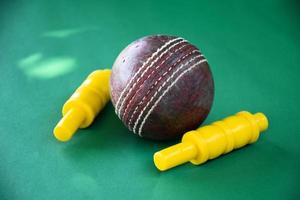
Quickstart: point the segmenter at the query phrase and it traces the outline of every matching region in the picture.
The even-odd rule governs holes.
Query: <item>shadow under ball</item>
[[[110,91],[112,103],[115,108],[115,112],[127,127],[136,134],[144,138],[159,140],[165,140],[174,139],[182,136],[185,132],[197,128],[206,118],[211,108],[214,95],[214,86],[212,74],[206,59],[197,48],[184,39],[179,37],[163,35],[155,35],[153,36],[147,36],[137,40],[128,45],[118,56],[112,68],[112,72],[110,80]]]

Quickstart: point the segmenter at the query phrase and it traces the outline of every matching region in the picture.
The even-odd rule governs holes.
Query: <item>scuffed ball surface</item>
[[[206,59],[195,46],[182,38],[172,36],[160,35],[144,37],[133,42],[124,49],[117,58],[113,66],[110,82],[110,87],[111,99],[115,109],[116,113],[126,126],[136,134],[142,137],[157,140],[164,140],[173,139],[181,136],[187,131],[197,128],[206,118],[211,108],[214,95],[214,85],[212,75]]]

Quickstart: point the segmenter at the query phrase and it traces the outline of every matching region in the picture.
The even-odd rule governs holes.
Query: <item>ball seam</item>
[[[188,46],[188,43],[187,43],[176,49],[175,50],[175,51],[171,53],[159,64],[154,68],[151,72],[143,81],[139,86],[135,93],[131,98],[128,103],[123,113],[123,115],[122,119],[124,119],[123,117],[125,116],[127,111],[129,107],[129,106],[134,99],[135,96],[142,87],[146,80],[148,80],[154,73],[157,70],[161,67],[162,67],[165,62],[173,55],[183,48]],[[154,84],[154,86],[152,85],[150,89],[148,89],[147,93],[146,93],[141,101],[137,106],[134,111],[129,120],[128,126],[130,130],[131,129],[130,126],[132,119],[134,115],[139,107],[144,101],[147,96],[151,91],[153,88],[153,87],[157,85],[161,79],[165,76],[167,72],[166,72],[162,75],[164,76],[159,77],[157,81]]]
[[[149,110],[147,114],[145,116],[140,126],[138,131],[138,135],[142,137],[141,133],[144,125],[149,116],[158,104],[160,101],[164,96],[177,82],[180,78],[188,72],[192,70],[194,68],[207,61],[206,59],[203,59],[199,61],[191,67],[182,72],[175,80],[172,84],[167,87],[167,88],[157,100]]]
[[[129,82],[123,90],[120,95],[116,103],[115,110],[116,113],[119,117],[119,108],[121,100],[123,100],[124,96],[129,87],[129,91],[132,86],[132,83],[139,74],[145,67],[156,55],[157,54],[165,48],[170,44],[173,42],[184,39],[182,38],[175,38],[165,43],[154,52],[151,55],[142,65],[139,69],[129,81]]]
[[[146,94],[141,101],[137,106],[134,111],[130,118],[129,123],[128,122],[129,127],[130,127],[133,117],[137,111],[138,107],[143,104],[145,100],[148,96],[149,94],[153,89],[161,80],[162,79],[169,73],[170,73],[171,70],[176,67],[176,65],[186,58],[187,57],[196,52],[199,52],[199,50],[195,49],[197,50],[194,50],[190,51],[190,52],[179,59],[167,69],[167,71],[162,74],[163,75],[158,78],[158,79],[151,87],[147,92]],[[153,70],[152,72],[154,73],[155,71]]]
[[[147,103],[146,105],[140,113],[136,121],[135,121],[133,129],[134,133],[136,133],[136,131],[138,124],[141,119],[143,114],[153,100],[157,95],[163,88],[174,76],[179,70],[185,67],[190,63],[196,59],[199,58],[203,57],[202,53],[201,55],[198,55],[190,60],[189,60],[183,64],[181,64],[179,68],[169,77],[168,78],[158,89]],[[140,133],[139,135],[141,136]]]
[[[160,54],[157,54],[157,56],[150,64],[142,73],[140,77],[134,82],[133,83],[132,87],[129,90],[126,95],[123,99],[118,111],[119,116],[123,121],[122,112],[123,108],[125,103],[126,102],[129,95],[134,89],[135,88],[137,84],[140,80],[153,65],[164,55],[174,47],[179,44],[180,44],[187,41],[184,40],[177,42],[168,47],[167,49]],[[124,115],[124,112],[123,113]]]

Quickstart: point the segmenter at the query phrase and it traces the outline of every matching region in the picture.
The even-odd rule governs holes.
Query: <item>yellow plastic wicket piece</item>
[[[154,156],[154,161],[155,165],[160,171],[164,171],[189,161],[196,165],[200,165],[208,160],[213,159],[223,154],[225,154],[235,149],[240,148],[248,144],[256,142],[259,137],[260,133],[268,128],[268,118],[262,113],[253,114],[243,111],[226,118],[221,121],[218,121],[207,126],[201,127],[196,130],[185,133],[182,139],[182,142],[178,144],[155,153]]]
[[[89,126],[93,121],[96,116],[104,107],[110,99],[109,90],[109,81],[111,70],[97,70],[91,73],[87,78],[74,93],[66,102],[63,107],[62,112],[63,117],[55,127],[53,132],[55,137],[60,141],[65,142],[71,139],[74,134],[78,128],[85,128]]]

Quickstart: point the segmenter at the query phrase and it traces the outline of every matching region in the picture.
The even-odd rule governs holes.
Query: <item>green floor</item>
[[[118,1],[114,0],[98,1],[67,0],[45,1],[38,0],[18,1],[5,0],[0,2],[0,171],[0,200],[24,199],[37,200],[52,199],[210,199],[300,199],[300,124],[299,120],[300,102],[300,4],[296,0],[244,1],[143,1]],[[63,103],[73,91],[90,72],[99,68],[110,68],[118,54],[127,44],[142,36],[160,33],[181,36],[198,46],[207,58],[214,75],[216,92],[213,108],[205,123],[206,124],[243,110],[254,112],[262,111],[269,117],[270,126],[257,143],[200,166],[187,164],[163,173],[158,172],[151,161],[154,152],[176,142],[160,143],[140,139],[128,131],[115,115],[113,107],[109,104],[90,128],[80,132],[67,144],[59,143],[52,135],[52,130],[61,115],[60,110]]]

